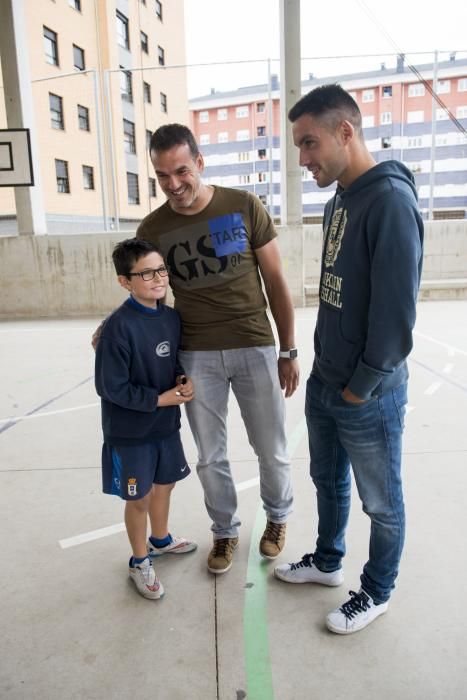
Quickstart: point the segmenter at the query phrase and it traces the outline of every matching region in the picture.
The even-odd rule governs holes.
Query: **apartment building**
[[[369,148],[377,162],[394,158],[403,161],[414,173],[422,213],[426,217],[432,212],[433,218],[467,218],[467,59],[457,59],[454,53],[449,59],[436,65],[436,92],[455,119],[433,99],[425,84],[400,57],[391,69],[382,64],[379,70],[361,73],[335,75],[320,79],[311,76],[301,84],[303,94],[322,84],[337,82],[352,94],[362,113],[365,138]],[[212,90],[211,94],[190,100],[191,124],[204,156],[206,165],[205,176],[209,182],[246,189],[257,194],[275,218],[280,216],[280,96],[277,75],[273,77],[270,85],[257,85],[223,93]],[[302,174],[303,188],[303,214],[306,221],[321,220],[325,204],[334,188],[319,189],[308,171],[304,169]],[[433,87],[434,64],[418,65],[416,71]]]
[[[34,167],[40,169],[48,232],[62,232],[131,226],[166,199],[158,190],[147,147],[152,132],[163,123],[170,121],[188,122],[188,108],[186,74],[185,65],[184,19],[183,0],[33,0],[23,0],[34,108],[34,120],[38,142],[39,160]],[[13,188],[0,188],[0,214],[4,219],[15,215]],[[0,128],[7,128],[3,95],[0,100]]]

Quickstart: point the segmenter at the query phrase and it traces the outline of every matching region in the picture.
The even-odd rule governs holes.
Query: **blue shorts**
[[[148,443],[130,446],[113,446],[104,442],[102,450],[102,469],[103,489],[104,493],[116,495],[125,500],[138,500],[148,494],[153,484],[169,484],[183,479],[191,473],[185,457],[179,431],[173,434],[155,443]]]

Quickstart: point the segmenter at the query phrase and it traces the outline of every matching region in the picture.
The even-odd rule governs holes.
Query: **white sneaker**
[[[133,558],[130,558],[129,567],[129,574],[130,578],[134,583],[139,593],[146,598],[151,599],[158,599],[165,593],[162,584],[156,575],[156,574],[149,557],[146,557],[142,563],[132,566]]]
[[[181,554],[195,550],[198,546],[196,542],[190,541],[185,538],[173,536],[171,534],[172,541],[164,547],[159,548],[152,544],[151,540],[149,538],[147,545],[148,553],[150,557],[155,557],[160,556],[166,553]]]
[[[358,594],[353,591],[349,591],[351,598],[339,608],[329,613],[326,620],[326,624],[329,630],[338,634],[350,634],[361,630],[387,611],[388,607],[388,602],[386,602],[376,605],[368,594],[361,588]]]
[[[313,554],[305,554],[300,562],[287,564],[282,564],[275,567],[274,573],[277,578],[290,583],[316,583],[328,586],[338,586],[342,584],[343,580],[343,573],[342,569],[330,572],[322,572],[313,562]]]

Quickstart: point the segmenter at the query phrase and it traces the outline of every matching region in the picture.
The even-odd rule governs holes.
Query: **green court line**
[[[246,682],[247,688],[247,700],[274,700],[272,671],[269,653],[269,647],[267,613],[267,599],[268,579],[271,574],[269,564],[259,554],[259,541],[265,526],[265,516],[262,504],[258,509],[251,539],[247,571],[247,579],[245,588],[244,621],[243,625]],[[290,457],[292,458],[306,431],[306,423],[304,417],[293,431],[288,439],[288,448]]]

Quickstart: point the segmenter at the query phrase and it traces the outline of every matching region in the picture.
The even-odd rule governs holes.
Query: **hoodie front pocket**
[[[341,313],[327,307],[326,310],[322,309],[318,319],[317,331],[321,349],[321,355],[319,359],[323,362],[330,365],[338,367],[353,368],[357,361],[362,349],[360,342],[351,342],[343,337],[341,326]]]

